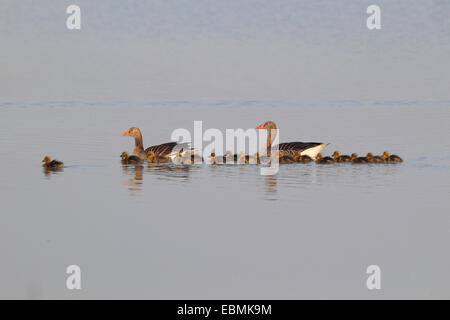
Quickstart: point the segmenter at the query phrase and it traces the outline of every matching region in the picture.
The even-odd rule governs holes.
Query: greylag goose
[[[278,148],[281,155],[288,154],[294,157],[297,152],[300,152],[300,155],[307,155],[312,158],[315,159],[318,153],[330,143],[310,142],[288,142],[286,143],[279,143]],[[267,143],[264,148],[262,153],[270,156],[271,152],[272,143],[275,139],[277,126],[273,121],[268,121],[256,127],[256,129],[264,129],[268,131]],[[272,132],[274,133],[272,137]]]
[[[188,143],[179,144],[176,142],[170,142],[158,145],[151,146],[144,150],[143,140],[141,132],[139,128],[135,127],[131,127],[131,128],[122,134],[122,136],[129,136],[134,137],[135,141],[135,146],[132,155],[139,157],[141,160],[145,160],[148,158],[148,154],[151,150],[156,156],[168,157],[173,158],[180,152],[188,151],[188,150],[192,151]]]

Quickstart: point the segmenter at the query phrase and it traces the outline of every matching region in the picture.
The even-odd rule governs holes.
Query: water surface
[[[1,275],[0,298],[346,298],[450,298],[449,216],[450,172],[449,101],[349,101],[311,103],[291,101],[189,101],[134,103],[130,102],[108,103],[64,102],[4,103],[0,104],[0,190],[2,206],[0,233]],[[193,120],[203,120],[203,128],[252,128],[267,120],[274,120],[280,128],[280,141],[315,141],[330,142],[324,153],[329,155],[336,149],[346,154],[391,151],[403,156],[405,163],[392,165],[362,165],[340,164],[325,166],[306,164],[282,165],[276,176],[260,176],[258,166],[221,165],[165,166],[158,165],[122,166],[118,157],[123,150],[132,151],[133,140],[120,134],[133,125],[141,128],[146,146],[168,141],[173,128],[185,128],[193,132]],[[75,263],[82,268],[82,290],[74,292],[65,288],[65,267]],[[367,265],[378,264],[382,270],[382,291],[368,291],[365,285]],[[66,162],[63,171],[46,173],[39,163],[46,154]]]

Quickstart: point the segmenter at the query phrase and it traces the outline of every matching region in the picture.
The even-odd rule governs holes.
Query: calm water
[[[0,298],[450,298],[450,257],[448,253],[450,222],[450,101],[339,101],[319,103],[265,101],[229,102],[180,102],[165,103],[110,103],[50,102],[0,105],[0,189],[2,208],[0,228],[0,251],[1,257]],[[394,165],[328,165],[302,164],[282,165],[276,176],[260,176],[258,166],[223,165],[163,166],[121,166],[118,155],[125,150],[132,151],[133,140],[120,134],[133,125],[141,128],[146,146],[169,141],[173,128],[185,128],[193,132],[193,120],[203,120],[203,128],[253,128],[266,120],[274,120],[280,128],[280,141],[315,141],[330,142],[324,153],[329,155],[336,149],[344,153],[379,153],[389,150],[402,156],[406,162]],[[82,272],[82,290],[74,292],[65,289],[66,267],[71,264],[80,265]],[[380,265],[382,272],[382,291],[366,290],[366,267],[372,264]],[[64,172],[45,174],[40,161],[46,154],[65,162]]]

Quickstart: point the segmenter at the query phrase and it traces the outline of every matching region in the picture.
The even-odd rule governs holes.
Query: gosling
[[[367,158],[363,157],[358,157],[357,153],[352,153],[351,158],[351,163],[358,164],[363,164],[368,163]]]
[[[369,152],[370,153],[367,153],[366,157],[368,162],[371,163],[383,163],[385,162],[383,158],[380,156],[374,156],[373,153]]]
[[[351,157],[347,155],[341,155],[339,151],[335,151],[333,154],[333,158],[336,162],[340,163],[344,162],[351,162]]]
[[[52,169],[63,168],[64,164],[63,162],[56,160],[50,160],[52,159],[48,156],[45,156],[43,160],[42,160],[44,169],[45,168]]]
[[[137,164],[142,162],[142,160],[138,157],[133,155],[129,156],[128,152],[124,151],[126,152],[122,152],[121,156],[120,154],[122,164]]]
[[[335,160],[333,158],[326,156],[328,157],[324,157],[322,153],[319,153],[316,158],[316,163],[319,164],[331,164],[335,163]]]
[[[402,158],[396,155],[389,155],[391,154],[387,151],[384,151],[382,156],[385,162],[396,162],[398,163],[403,162]]]

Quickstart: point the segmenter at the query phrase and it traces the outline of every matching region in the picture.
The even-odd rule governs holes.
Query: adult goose
[[[180,152],[184,152],[188,150],[193,151],[190,147],[188,143],[184,143],[180,144],[176,142],[170,142],[158,145],[151,146],[144,150],[142,135],[140,129],[136,127],[131,127],[130,129],[122,134],[122,136],[129,136],[134,137],[135,141],[135,146],[132,155],[139,157],[142,160],[147,160],[149,151],[152,151],[156,157],[166,157],[175,158]]]
[[[278,146],[280,156],[287,155],[294,157],[298,152],[302,155],[306,155],[314,159],[315,159],[318,153],[330,143],[312,142],[288,142],[286,143],[280,143]],[[267,143],[262,151],[263,155],[265,152],[269,155],[271,154],[271,150],[272,144],[276,136],[276,132],[277,126],[273,121],[268,121],[256,127],[256,129],[264,129],[268,131]]]

